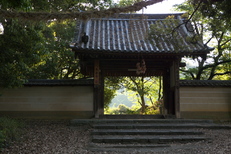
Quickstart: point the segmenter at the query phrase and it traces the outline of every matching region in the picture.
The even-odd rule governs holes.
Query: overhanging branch
[[[39,12],[22,12],[14,11],[0,10],[0,16],[6,18],[18,18],[28,20],[32,20],[36,21],[47,20],[55,19],[59,20],[72,19],[80,19],[85,20],[91,18],[101,18],[111,16],[115,14],[133,12],[138,11],[145,7],[164,1],[165,0],[149,0],[147,1],[143,1],[135,3],[132,5],[124,7],[112,8],[105,10],[94,11],[78,12],[64,13],[56,12],[58,13]]]
[[[193,12],[188,19],[184,22],[180,24],[172,30],[172,35],[175,30],[176,32],[176,28],[177,29],[183,25],[187,25],[191,19],[192,19],[196,12],[197,10],[198,12],[198,8],[199,9],[202,2],[202,0],[200,0],[199,4],[197,6]],[[189,32],[194,32],[190,30],[189,30],[187,26],[185,26],[186,28]]]
[[[190,74],[190,76],[193,78],[191,79],[195,79],[195,77],[193,73],[193,72],[181,69],[179,69],[180,71]]]
[[[206,65],[202,68],[205,68],[203,69],[212,68],[219,65],[231,62],[231,60],[223,60],[225,61],[221,61],[213,64]]]
[[[215,73],[214,76],[224,75],[229,74],[231,74],[231,71],[225,71],[227,72],[219,73]]]

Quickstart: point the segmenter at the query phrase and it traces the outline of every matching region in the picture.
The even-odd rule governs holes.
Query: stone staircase
[[[93,124],[92,139],[92,143],[118,143],[122,144],[143,143],[167,144],[174,142],[187,142],[204,140],[206,139],[203,135],[203,133],[193,128],[202,128],[206,122],[206,124],[211,123],[208,121],[204,121],[199,123],[198,121],[190,121],[180,120],[182,121],[176,120],[156,120],[158,119],[152,120],[148,119],[144,120],[134,120],[130,119],[126,120],[125,119],[121,120],[117,120],[104,120],[99,123]]]
[[[230,129],[230,126],[223,126],[215,124],[210,120],[200,120],[178,119],[91,119],[87,120],[72,120],[72,124],[77,125],[86,123],[91,124],[92,128],[92,142],[89,146],[90,149],[94,151],[108,149],[113,150],[135,148],[144,150],[156,148],[170,147],[171,144],[176,143],[184,143],[200,141],[205,140],[209,140],[203,133],[202,129]]]

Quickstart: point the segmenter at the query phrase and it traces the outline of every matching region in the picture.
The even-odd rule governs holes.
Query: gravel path
[[[87,149],[90,142],[91,136],[90,137],[91,127],[87,126],[69,127],[69,121],[46,121],[36,120],[34,121],[27,121],[24,133],[19,141],[15,142],[9,147],[0,152],[3,154],[92,154],[96,153],[98,154],[102,153],[107,154],[107,153],[111,154],[124,153],[128,154],[149,153],[184,154],[229,154],[231,151],[231,130],[203,130],[207,136],[213,140],[184,144],[174,144],[169,148],[154,149],[152,152],[139,151],[135,150],[117,151],[101,151],[93,152]]]

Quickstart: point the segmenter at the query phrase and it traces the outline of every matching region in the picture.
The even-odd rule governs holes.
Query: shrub
[[[117,108],[114,108],[108,109],[106,113],[109,114],[114,114],[112,115],[117,114],[128,114],[130,111],[129,107],[128,107],[125,105],[124,104],[120,104]]]
[[[20,137],[21,133],[21,128],[23,127],[23,123],[13,119],[5,117],[0,117],[0,149],[8,145],[9,145],[9,143],[15,140],[16,140]]]
[[[3,130],[0,130],[0,149],[4,146],[5,138],[6,138],[5,134]]]

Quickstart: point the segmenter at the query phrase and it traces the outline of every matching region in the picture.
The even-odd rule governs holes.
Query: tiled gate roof
[[[123,14],[116,17],[97,19],[91,19],[87,21],[82,21],[78,28],[78,32],[74,41],[75,45],[73,44],[70,46],[76,51],[94,52],[105,53],[181,53],[187,55],[193,53],[206,53],[212,49],[203,44],[203,42],[199,40],[195,41],[190,40],[195,35],[191,25],[189,24],[182,24],[186,21],[180,16],[183,14],[173,14],[174,19],[166,19],[170,14],[151,14],[147,15],[137,14]],[[156,34],[153,35],[153,40],[148,38],[150,30],[150,25],[155,25]],[[88,43],[84,44],[81,40],[81,37],[85,31],[89,38]],[[164,33],[157,30],[163,30],[164,32],[169,32],[165,34]],[[174,37],[170,34],[172,30],[174,33]],[[167,34],[169,37],[166,37]]]

